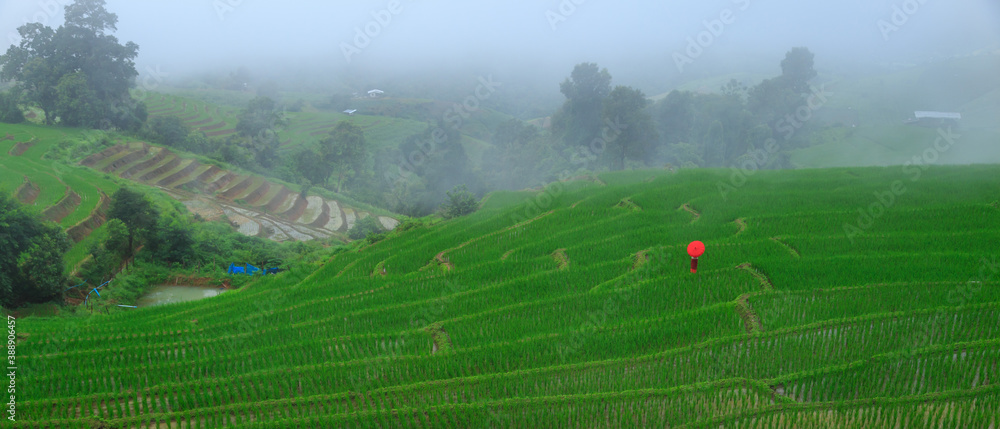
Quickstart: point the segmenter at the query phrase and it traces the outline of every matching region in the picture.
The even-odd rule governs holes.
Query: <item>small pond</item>
[[[166,304],[198,300],[219,295],[226,291],[216,286],[191,286],[169,285],[155,286],[147,293],[138,299],[136,305],[139,307],[147,307]]]

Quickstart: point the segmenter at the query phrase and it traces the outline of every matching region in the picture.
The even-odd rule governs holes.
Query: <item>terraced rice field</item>
[[[21,390],[18,427],[88,427],[100,420],[112,427],[380,427],[510,427],[997,428],[1000,403],[1000,166],[930,168],[914,183],[897,168],[758,172],[743,186],[720,194],[719,183],[728,183],[730,171],[633,172],[601,175],[598,181],[555,184],[543,192],[497,193],[474,215],[404,232],[355,252],[339,253],[314,270],[264,277],[239,291],[200,301],[130,311],[78,321],[30,318],[18,322]],[[697,275],[690,273],[686,245],[696,239],[706,244]],[[907,190],[877,211],[880,196],[898,179]],[[860,209],[873,212],[857,234],[849,236],[843,225],[857,225]]]
[[[280,134],[284,149],[290,149],[305,145],[310,145],[326,137],[340,121],[347,120],[361,127],[364,131],[366,139],[372,151],[377,151],[383,148],[393,148],[398,147],[410,136],[423,132],[428,125],[422,122],[385,116],[369,116],[358,113],[354,116],[328,112],[308,112],[306,113],[286,113],[289,120],[288,128]]]
[[[113,146],[82,161],[84,165],[99,171],[161,188],[173,197],[186,204],[191,211],[209,219],[216,219],[225,215],[241,233],[251,236],[260,236],[279,241],[295,240],[302,241],[343,235],[354,225],[356,209],[347,207],[343,203],[314,196],[303,197],[283,184],[275,183],[258,176],[241,174],[224,170],[216,166],[202,164],[194,159],[179,156],[168,149],[143,143],[132,143]],[[388,229],[394,228],[399,222],[393,218],[380,215],[380,222]]]
[[[278,133],[282,151],[290,151],[313,146],[328,135],[340,121],[347,120],[361,127],[372,152],[387,148],[397,148],[410,136],[422,133],[428,127],[426,122],[383,115],[366,115],[362,111],[353,116],[335,112],[292,112],[286,111],[281,113],[287,120],[287,126],[281,128]],[[177,116],[193,131],[204,132],[207,137],[225,137],[236,133],[235,128],[241,108],[221,106],[187,97],[152,92],[146,100],[150,117],[163,116]],[[473,161],[477,164],[490,144],[466,135],[462,143]],[[427,101],[409,100],[419,105],[436,106],[423,108],[445,110],[444,103]],[[407,104],[406,100],[399,103]]]
[[[63,128],[59,129],[32,125],[18,125],[0,124],[0,134],[12,138],[0,140],[0,191],[8,192],[22,203],[35,206],[43,217],[59,224],[66,229],[72,241],[78,244],[103,224],[108,204],[107,196],[118,189],[118,184],[93,170],[78,166],[70,166],[44,159],[44,155],[55,145],[65,140],[79,137],[81,130]],[[79,262],[71,260],[68,264]]]
[[[418,121],[379,116],[356,115],[352,117],[338,113],[328,112],[283,112],[289,121],[288,126],[279,134],[285,151],[303,145],[311,145],[324,137],[342,120],[351,120],[364,129],[367,141],[377,150],[384,147],[398,147],[408,136],[423,132],[427,124]],[[238,121],[239,108],[225,107],[188,98],[166,94],[152,93],[146,100],[150,117],[163,116],[177,116],[192,130],[204,132],[208,137],[224,137],[236,133],[235,127]]]
[[[221,137],[237,133],[235,129],[237,122],[238,109],[226,108],[181,97],[163,94],[153,93],[146,101],[149,117],[164,116],[178,116],[183,123],[192,129],[205,132],[208,137]]]

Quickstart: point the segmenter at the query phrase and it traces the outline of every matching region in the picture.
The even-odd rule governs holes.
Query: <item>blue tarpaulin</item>
[[[244,267],[235,265],[236,264],[231,263],[227,272],[229,275],[240,274],[254,275],[258,273],[258,271],[261,275],[270,274],[276,274],[282,271],[281,269],[277,267],[262,269],[249,264]]]

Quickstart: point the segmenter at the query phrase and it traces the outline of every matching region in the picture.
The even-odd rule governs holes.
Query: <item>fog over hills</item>
[[[548,82],[560,81],[577,62],[596,62],[613,71],[617,81],[655,94],[702,74],[723,74],[735,71],[772,73],[789,46],[807,46],[817,54],[817,70],[846,71],[893,63],[918,63],[940,58],[1000,49],[1000,3],[988,0],[933,1],[929,0],[850,0],[835,2],[816,2],[739,0],[615,2],[576,0],[458,2],[397,0],[389,1],[328,2],[295,0],[280,3],[243,0],[163,0],[143,1],[109,0],[106,7],[119,15],[118,38],[140,44],[139,70],[176,77],[213,68],[246,66],[257,73],[308,70],[319,76],[341,70],[369,73],[465,70],[469,67]],[[69,0],[7,1],[0,4],[0,31],[5,45],[16,39],[16,27],[31,20],[53,25],[62,23],[62,6]]]

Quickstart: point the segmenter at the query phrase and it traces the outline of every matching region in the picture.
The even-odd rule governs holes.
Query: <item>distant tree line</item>
[[[449,193],[463,192],[475,197],[497,189],[524,189],[564,178],[567,173],[671,165],[677,167],[721,167],[734,165],[753,151],[763,149],[769,139],[781,138],[783,150],[807,145],[809,131],[797,128],[789,136],[782,122],[803,106],[810,89],[808,82],[815,76],[812,53],[807,48],[793,48],[781,63],[783,74],[748,88],[733,79],[716,93],[674,91],[654,104],[639,89],[612,85],[612,74],[592,63],[579,64],[559,87],[566,100],[552,116],[549,130],[513,118],[493,127],[484,137],[491,144],[477,166],[467,157],[462,130],[444,120],[429,124],[424,131],[406,138],[400,147],[372,151],[360,126],[344,120],[314,144],[290,151],[279,151],[278,131],[286,124],[275,101],[261,95],[250,102],[239,117],[238,134],[222,139],[209,139],[186,128],[177,117],[153,118],[145,129],[147,138],[303,185],[304,189],[320,187],[407,215],[420,216],[436,212],[446,215],[454,205]],[[777,153],[759,168],[788,168],[786,156]]]
[[[0,96],[0,120],[15,122],[24,120],[19,103],[42,109],[47,123],[89,127],[114,127],[135,132],[147,139],[301,185],[304,190],[320,187],[410,216],[449,212],[454,204],[449,194],[461,192],[477,197],[496,189],[522,189],[564,178],[568,174],[664,165],[710,167],[729,166],[783,134],[785,150],[806,144],[808,132],[797,128],[788,136],[780,122],[801,107],[815,73],[812,53],[803,47],[790,50],[781,64],[783,74],[748,88],[733,80],[715,94],[674,91],[654,104],[639,89],[613,85],[610,72],[592,63],[578,64],[559,87],[565,99],[546,130],[516,119],[484,128],[477,124],[477,137],[490,143],[479,164],[469,160],[462,128],[443,119],[428,123],[426,130],[406,138],[398,148],[371,149],[361,127],[348,121],[339,122],[329,134],[297,149],[283,151],[279,134],[288,124],[277,101],[278,86],[270,81],[257,85],[257,95],[239,115],[235,134],[222,138],[208,138],[203,132],[190,130],[177,116],[146,118],[145,106],[132,100],[128,91],[137,74],[133,62],[139,48],[133,43],[120,44],[109,32],[116,29],[117,16],[104,10],[104,0],[77,0],[66,8],[66,24],[56,29],[28,23],[19,29],[23,40],[0,57],[1,79],[15,81],[14,89]],[[250,74],[243,68],[229,76],[230,85],[244,90]],[[787,159],[776,155],[763,168],[788,167]],[[334,95],[329,103],[343,108],[345,98]]]

